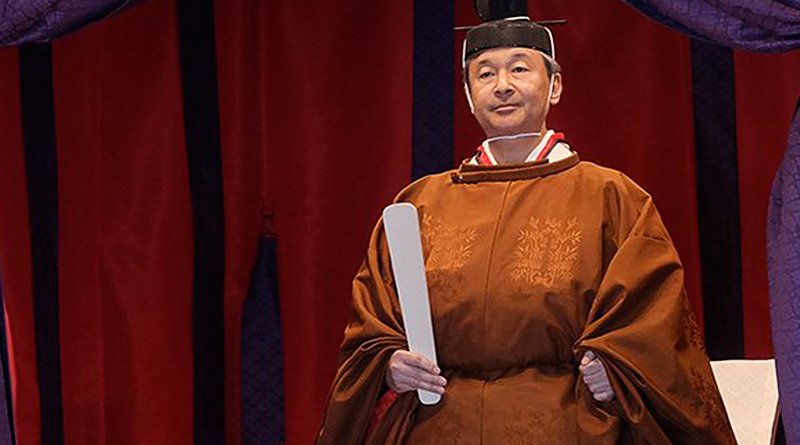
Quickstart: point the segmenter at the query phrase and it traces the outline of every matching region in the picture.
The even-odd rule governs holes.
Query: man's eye
[[[517,66],[512,68],[512,72],[516,73],[520,73],[527,72],[530,70],[527,67],[523,66]]]
[[[483,71],[485,72],[481,72],[478,74],[478,78],[482,79],[486,79],[492,76],[494,74],[490,71]]]

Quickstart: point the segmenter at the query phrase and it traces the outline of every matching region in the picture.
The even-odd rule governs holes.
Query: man
[[[374,230],[365,262],[354,281],[354,317],[347,329],[318,444],[735,444],[683,287],[683,274],[677,254],[648,194],[621,173],[580,161],[561,135],[546,128],[548,109],[559,102],[563,86],[549,30],[524,18],[488,22],[469,31],[464,46],[464,83],[471,110],[488,137],[475,154],[457,170],[423,178],[403,190],[395,200],[412,203],[419,209],[439,366],[407,350],[382,224]],[[414,390],[424,389],[442,394],[442,402],[431,407],[418,404]]]

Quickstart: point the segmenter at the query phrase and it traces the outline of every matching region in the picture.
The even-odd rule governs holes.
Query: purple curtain
[[[286,443],[285,428],[283,352],[277,275],[277,239],[272,236],[261,236],[256,260],[251,277],[251,284],[244,306],[242,318],[241,358],[242,386],[242,432],[241,439],[243,445],[280,445]]]
[[[783,420],[788,445],[800,443],[800,265],[800,107],[795,114],[788,145],[774,182],[771,195],[767,226],[767,241],[771,306],[771,316],[774,350],[776,358]]]
[[[0,5],[0,46],[10,46],[34,42],[45,42],[102,19],[136,3],[141,0],[1,0]]]
[[[781,398],[781,405],[787,444],[800,444],[800,113],[796,112],[784,157],[773,185],[767,224],[767,243],[773,340]],[[649,17],[690,36],[724,46],[759,52],[784,52],[800,47],[800,0],[623,0]]]
[[[800,47],[800,0],[622,0],[651,18],[690,36],[720,45],[758,52],[783,52]]]

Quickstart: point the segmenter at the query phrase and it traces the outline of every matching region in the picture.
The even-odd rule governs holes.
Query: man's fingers
[[[613,394],[610,392],[596,392],[598,393],[593,393],[593,398],[598,401],[605,402],[609,401],[613,398]]]
[[[424,382],[428,384],[443,386],[447,383],[446,379],[439,375],[440,369],[422,356],[404,351],[402,353],[398,353],[390,360],[388,373],[393,377],[394,381],[412,386],[416,389],[422,387],[414,382],[417,381]]]
[[[434,374],[440,374],[441,370],[432,362],[420,354],[404,350],[399,350],[394,353],[393,357],[395,357],[400,361],[412,367],[418,368]]]
[[[433,374],[440,374],[440,369],[434,364],[431,361],[420,355],[411,353],[408,362],[411,366],[421,369]]]
[[[413,385],[414,389],[420,389],[442,394],[444,393],[444,387],[441,385],[431,383],[427,381],[420,379],[415,380]]]
[[[598,392],[598,391],[602,392],[611,391],[611,387],[609,383],[604,381],[597,380],[593,381],[585,381],[586,385],[594,392]]]
[[[583,375],[583,381],[588,385],[596,385],[601,384],[606,386],[610,385],[610,381],[609,381],[604,373],[600,373],[593,375]]]
[[[391,371],[396,376],[403,379],[408,382],[415,380],[421,381],[437,385],[444,386],[447,384],[447,380],[443,377],[437,374],[435,374],[423,369],[417,368],[403,364],[399,364],[396,368]]]
[[[447,383],[446,379],[440,375],[441,371],[438,367],[429,360],[418,354],[405,350],[396,350],[390,358],[385,378],[386,384],[393,390],[399,393],[403,393],[413,390],[422,389],[440,394],[444,394],[444,387]]]
[[[398,375],[397,381],[399,385],[410,390],[422,389],[442,394],[444,391],[444,387],[447,382],[443,377],[429,374],[414,373]]]
[[[385,380],[390,389],[398,393],[406,392],[410,390],[406,385],[398,381],[395,377],[392,372],[387,372],[386,378]]]
[[[580,369],[583,374],[594,374],[603,372],[604,370],[602,363],[598,361],[594,361],[580,368]]]
[[[584,381],[588,387],[593,391],[591,392],[596,392],[599,390],[609,389],[611,387],[602,381]]]
[[[398,379],[416,388],[421,388],[421,384],[427,384],[444,387],[447,383],[447,380],[441,376],[432,374],[412,368],[409,372],[404,372],[398,373]]]
[[[581,373],[582,379],[587,386],[593,397],[596,401],[606,402],[614,399],[614,392],[611,386],[604,366],[601,360],[591,351],[586,351],[582,358],[579,367]]]

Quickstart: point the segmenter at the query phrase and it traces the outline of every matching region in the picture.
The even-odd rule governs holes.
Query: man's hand
[[[583,380],[588,387],[595,400],[605,402],[612,400],[615,394],[610,384],[606,370],[602,362],[595,355],[592,351],[587,351],[582,358],[579,368],[582,375]]]
[[[421,389],[440,394],[444,393],[447,382],[445,378],[440,375],[441,371],[438,367],[424,357],[418,354],[403,350],[396,350],[390,358],[385,378],[385,380],[390,389],[398,393],[402,393],[414,390]]]

